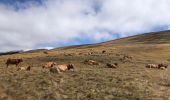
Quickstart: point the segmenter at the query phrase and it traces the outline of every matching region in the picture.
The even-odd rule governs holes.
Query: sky
[[[86,44],[97,43],[111,40],[124,37],[135,35],[147,32],[160,31],[164,30],[168,30],[170,26],[170,15],[169,11],[170,7],[170,0],[0,0],[0,52],[6,51],[19,50],[27,50],[32,49],[45,48],[50,49],[50,48],[67,46],[74,45]]]

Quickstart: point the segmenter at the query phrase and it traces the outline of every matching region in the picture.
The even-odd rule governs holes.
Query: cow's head
[[[74,68],[73,64],[68,64],[67,66],[68,70],[73,69],[74,69]]]

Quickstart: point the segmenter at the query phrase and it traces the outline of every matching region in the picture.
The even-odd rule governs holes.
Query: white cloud
[[[25,9],[21,9],[17,11],[14,8],[1,4],[0,7],[0,51],[10,50],[25,49],[40,48],[44,44],[48,44],[55,43],[55,46],[61,46],[68,43],[73,42],[73,41],[78,43],[71,43],[74,44],[79,44],[78,41],[74,41],[75,38],[92,40],[95,42],[99,42],[105,40],[109,40],[115,37],[112,37],[113,34],[118,34],[121,36],[126,36],[133,35],[139,33],[151,31],[154,27],[159,26],[165,25],[169,27],[170,25],[170,15],[169,11],[170,7],[170,1],[166,0],[46,0],[41,7],[33,4],[27,4]]]

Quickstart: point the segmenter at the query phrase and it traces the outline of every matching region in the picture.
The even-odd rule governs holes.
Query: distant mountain
[[[25,53],[29,53],[42,52],[48,50],[46,49],[37,49],[33,50],[25,51]]]
[[[19,51],[14,51],[2,52],[1,51],[0,56],[5,55],[9,55],[21,53],[25,52],[21,50]]]

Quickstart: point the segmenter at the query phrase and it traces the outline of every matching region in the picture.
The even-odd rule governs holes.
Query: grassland
[[[163,70],[153,69],[148,69],[144,66],[149,63],[165,63],[170,64],[169,59],[170,61],[170,35],[169,30],[165,32],[155,33],[146,34],[107,42],[98,44],[90,45],[68,47],[49,50],[49,54],[45,54],[40,51],[32,53],[24,53],[12,55],[6,55],[0,57],[0,100],[170,100],[170,69]],[[49,61],[54,61],[59,64],[72,63],[76,66],[75,67],[74,71],[70,71],[63,73],[59,74],[55,73],[51,73],[47,70],[41,69],[42,65]],[[5,62],[7,58],[23,58],[24,60],[23,65],[28,64],[33,66],[31,71],[16,71],[17,67],[13,66],[6,68]],[[87,65],[82,63],[83,61],[88,59],[92,59],[100,63],[100,65]],[[133,59],[124,63],[120,59],[123,54],[129,55],[133,57]],[[113,63],[116,62],[120,65],[117,69],[106,68],[106,63]],[[106,53],[102,54],[102,50],[106,50]],[[94,54],[88,55],[87,53],[91,52]],[[83,53],[81,55],[78,53]]]

